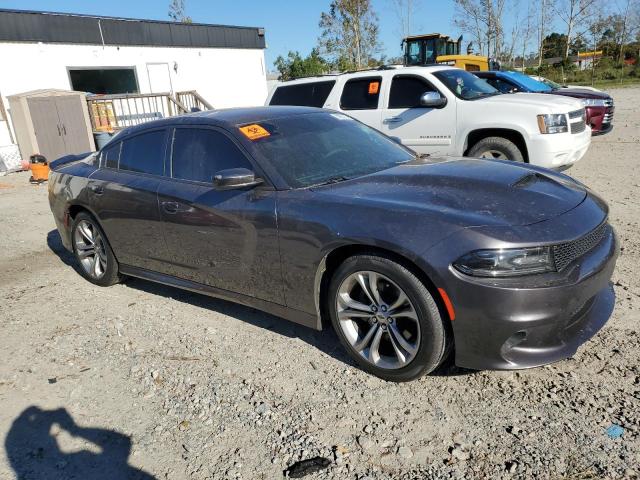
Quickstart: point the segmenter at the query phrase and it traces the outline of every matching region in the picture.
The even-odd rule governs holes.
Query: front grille
[[[570,124],[571,128],[571,133],[574,134],[580,133],[584,131],[586,127],[586,123],[584,119],[581,120]]]
[[[608,230],[608,222],[601,225],[580,239],[570,242],[553,246],[553,252],[556,269],[559,272],[563,270],[572,262],[578,258],[583,256],[601,242]]]
[[[580,118],[584,119],[585,117],[585,111],[584,109],[581,109],[577,110],[569,112],[569,118],[571,119]]]

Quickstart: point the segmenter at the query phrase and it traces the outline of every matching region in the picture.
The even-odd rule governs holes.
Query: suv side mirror
[[[227,190],[238,189],[256,186],[263,183],[263,179],[256,177],[254,172],[245,168],[233,168],[219,171],[214,175],[213,180],[214,187],[218,190]]]
[[[441,93],[430,91],[423,94],[420,99],[420,106],[430,108],[437,108],[435,109],[443,108],[447,103],[447,99],[439,94]]]

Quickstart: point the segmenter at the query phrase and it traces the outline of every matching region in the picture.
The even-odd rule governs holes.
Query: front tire
[[[524,158],[523,154],[515,143],[503,137],[487,137],[476,143],[469,151],[467,155],[469,157],[484,158],[504,160],[509,160],[517,162],[524,162]]]
[[[79,212],[74,219],[71,234],[73,249],[81,275],[90,282],[100,286],[110,286],[120,282],[119,265],[103,231],[96,220],[86,212]]]
[[[385,380],[400,382],[413,380],[436,369],[447,355],[447,332],[434,298],[422,282],[409,270],[400,264],[386,257],[374,255],[356,255],[347,259],[338,268],[330,281],[328,297],[328,309],[334,329],[346,350],[362,369]]]

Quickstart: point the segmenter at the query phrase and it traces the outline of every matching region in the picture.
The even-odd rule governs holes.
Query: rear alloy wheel
[[[524,156],[518,147],[511,141],[502,137],[488,137],[479,141],[471,148],[467,154],[468,157],[483,158],[503,160],[510,160],[518,162],[524,162]]]
[[[81,274],[88,280],[96,285],[105,286],[109,286],[119,282],[118,266],[117,262],[102,230],[94,219],[86,213],[82,212],[75,217],[73,225],[72,232],[73,250],[79,265]]]
[[[446,332],[435,301],[421,281],[403,266],[387,258],[367,255],[358,255],[348,259],[338,268],[330,284],[330,309],[333,326],[347,351],[362,368],[384,379],[394,381],[405,381],[414,379],[437,368],[446,354]]]

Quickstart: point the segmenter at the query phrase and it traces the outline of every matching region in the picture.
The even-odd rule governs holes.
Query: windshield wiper
[[[331,184],[339,183],[344,181],[349,180],[349,178],[345,176],[336,176],[330,178],[323,182],[316,184],[313,185],[314,187],[326,185]]]

